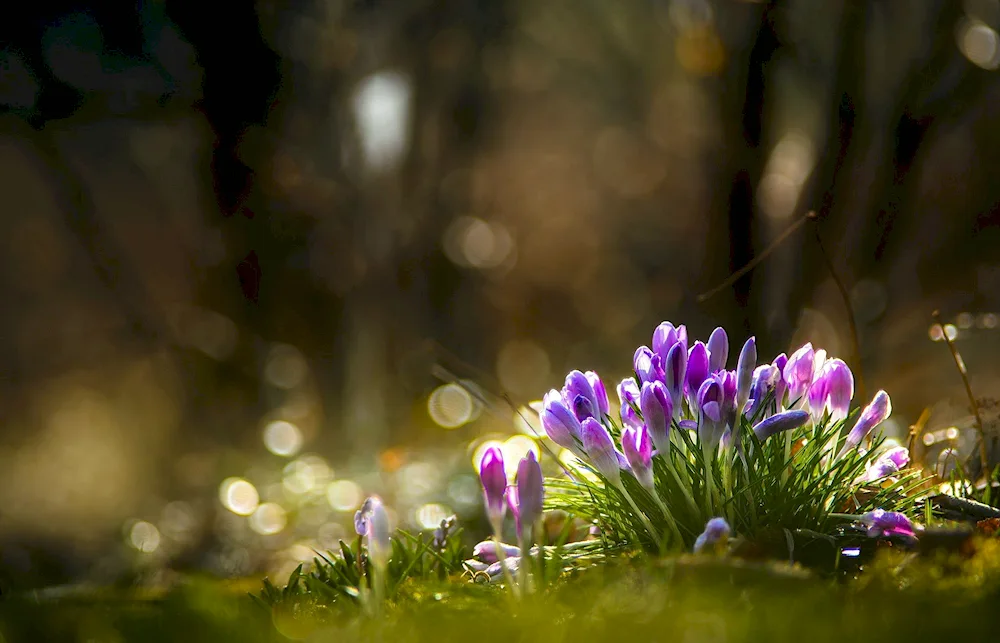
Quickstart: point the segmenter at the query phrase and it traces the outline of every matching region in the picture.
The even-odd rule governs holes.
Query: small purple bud
[[[516,488],[519,507],[519,525],[533,526],[541,516],[544,496],[544,488],[541,467],[533,451],[529,451],[527,455],[518,464]]]
[[[660,382],[648,382],[643,384],[640,394],[640,408],[646,426],[653,444],[659,453],[665,458],[669,456],[670,440],[670,426],[673,413],[672,402],[665,386]]]
[[[782,352],[773,360],[772,365],[777,369],[777,377],[775,383],[775,397],[776,407],[780,409],[784,405],[787,386],[784,379],[783,372],[788,360],[787,356]]]
[[[371,560],[378,566],[384,566],[388,561],[391,551],[389,517],[381,500],[378,496],[370,496],[356,513],[354,518],[356,531],[368,539],[368,550]]]
[[[728,360],[729,344],[728,337],[725,331],[722,327],[717,327],[710,336],[708,341],[707,348],[709,355],[709,371],[714,373],[716,371],[725,369]]]
[[[560,392],[553,389],[543,397],[543,407],[540,417],[543,428],[550,439],[557,444],[578,453],[582,436],[582,426],[576,416],[566,405]]]
[[[787,386],[787,390],[790,402],[796,400],[805,394],[813,379],[814,372],[815,352],[811,343],[807,343],[791,355],[785,365],[783,371],[783,378]]]
[[[799,428],[808,422],[810,418],[810,414],[804,410],[790,410],[775,414],[757,423],[753,428],[754,433],[758,439],[762,442],[771,436],[782,432]]]
[[[869,483],[897,473],[909,464],[910,458],[908,448],[900,446],[885,450],[866,470],[866,478]]]
[[[661,357],[661,360],[665,360],[669,351],[679,340],[677,329],[669,322],[665,321],[658,325],[653,334],[652,339],[652,351]]]
[[[686,342],[678,341],[669,351],[664,365],[665,383],[671,398],[674,417],[679,417],[682,411],[682,405],[688,356]]]
[[[617,452],[611,437],[606,428],[591,417],[583,422],[583,448],[591,463],[599,473],[616,486],[620,485],[621,481],[620,465]]]
[[[578,404],[577,398],[583,397],[589,405],[590,415],[594,415],[599,410],[599,403],[594,389],[590,381],[585,374],[578,370],[573,370],[567,375],[562,393],[567,402],[572,404],[576,412]],[[587,416],[581,417],[577,412],[577,416],[581,421]]]
[[[862,412],[857,422],[848,435],[841,453],[852,447],[856,447],[878,425],[887,419],[891,413],[891,402],[887,393],[883,390],[879,390],[875,395],[872,401]]]
[[[769,393],[776,390],[777,383],[781,378],[779,370],[774,366],[770,364],[766,364],[756,368],[753,375],[750,396],[751,400],[744,413],[748,419],[755,419]]]
[[[631,377],[622,380],[618,385],[617,390],[620,402],[620,415],[624,425],[636,428],[640,427],[643,423],[634,409],[639,406],[640,390],[635,379]]]
[[[722,384],[718,377],[711,377],[703,382],[697,393],[697,407],[699,411],[698,428],[698,437],[704,448],[713,449],[717,447],[723,431],[725,427],[723,419],[723,404],[724,400]]]
[[[868,527],[868,536],[873,537],[906,536],[915,537],[915,530],[912,522],[904,514],[877,509],[861,516],[860,521]]]
[[[496,525],[503,521],[506,509],[505,495],[507,486],[507,478],[502,453],[499,448],[494,446],[487,449],[483,455],[480,464],[480,477],[484,492],[485,505],[490,521]]]
[[[750,396],[757,359],[757,352],[756,348],[755,337],[750,337],[745,343],[739,356],[736,372],[736,376],[737,390],[735,412],[737,416],[741,415]]]
[[[641,485],[652,493],[654,489],[654,482],[652,466],[652,455],[653,445],[648,431],[645,426],[638,429],[628,427],[623,430],[621,438],[622,442],[622,449],[633,474]]]
[[[490,565],[485,569],[485,573],[489,576],[489,583],[501,581],[504,579],[504,567],[513,577],[517,577],[520,565],[520,557],[512,557],[510,558],[505,558],[503,562],[498,561]]]
[[[703,342],[696,341],[689,351],[688,355],[686,375],[686,389],[688,394],[691,398],[696,399],[697,392],[709,376],[709,354],[707,348]]]
[[[641,346],[636,351],[633,358],[634,369],[638,377],[640,382],[654,381],[663,379],[663,371],[659,356],[655,354],[646,346]]]
[[[482,562],[491,564],[499,560],[499,549],[502,549],[506,558],[517,557],[521,556],[521,551],[519,547],[504,543],[497,543],[491,539],[477,543],[474,547],[472,556]]]
[[[681,325],[677,326],[677,330],[678,342],[683,342],[686,346],[688,343],[688,335],[686,325]]]
[[[592,386],[597,404],[597,409],[600,419],[609,414],[610,406],[606,388],[597,373],[593,371],[587,371],[584,375]]]
[[[697,538],[693,549],[694,553],[699,553],[712,550],[719,551],[727,545],[729,537],[731,533],[731,528],[724,518],[717,517],[708,521],[703,532]]]

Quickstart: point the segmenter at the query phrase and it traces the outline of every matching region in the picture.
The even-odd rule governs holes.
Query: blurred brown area
[[[698,337],[723,324],[735,343],[754,333],[765,356],[811,340],[863,371],[868,396],[881,387],[892,394],[897,435],[932,406],[931,431],[961,430],[934,442],[968,441],[969,411],[947,350],[929,335],[934,308],[948,318],[978,396],[999,396],[1000,195],[994,179],[1000,159],[999,2],[655,0],[492,0],[318,1],[237,3],[214,18],[188,0],[147,3],[45,2],[0,26],[0,285],[0,572],[11,584],[122,577],[138,569],[202,569],[229,575],[272,569],[343,535],[362,492],[395,495],[401,523],[425,525],[447,509],[476,515],[468,452],[482,436],[515,432],[512,411],[491,396],[486,412],[453,390],[431,398],[433,404],[468,406],[450,432],[427,400],[450,373],[521,405],[538,398],[571,368],[597,368],[610,382],[628,373],[632,352],[662,319],[685,323]],[[820,216],[781,243],[753,272],[703,302],[699,297],[758,255],[810,209]],[[860,365],[853,353],[846,309],[815,240],[816,228],[852,301],[860,342]]]

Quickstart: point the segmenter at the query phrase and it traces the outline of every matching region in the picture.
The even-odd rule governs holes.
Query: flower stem
[[[510,591],[510,594],[513,598],[517,598],[517,588],[511,573],[506,563],[506,554],[501,541],[501,524],[493,524],[495,549],[501,569],[503,573],[505,581]]]
[[[662,551],[662,540],[648,518],[639,508],[631,496],[624,487],[624,485],[619,482],[616,486],[629,503],[633,510],[643,523],[645,527],[650,534],[658,548]]]

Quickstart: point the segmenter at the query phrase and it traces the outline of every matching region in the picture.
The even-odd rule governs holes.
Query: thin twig
[[[975,419],[980,441],[979,448],[983,476],[988,475],[988,458],[986,448],[984,425],[978,404],[972,391],[964,361],[960,355],[941,321],[940,312],[936,310],[931,315],[940,329],[945,342],[951,354],[962,379]]]
[[[864,401],[868,400],[865,390],[859,336],[853,307],[849,293],[845,285],[838,275],[832,261],[823,244],[819,229],[819,220],[813,211],[806,215],[815,223],[813,227],[818,248],[842,298],[847,313],[857,380],[858,398]]]
[[[752,270],[767,257],[784,241],[811,219],[815,217],[815,213],[811,211],[783,231],[771,244],[744,266],[737,270],[715,287],[697,296],[696,302],[702,303],[732,284]]]

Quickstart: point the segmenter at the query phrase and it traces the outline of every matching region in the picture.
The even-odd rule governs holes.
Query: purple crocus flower
[[[543,406],[540,417],[543,428],[550,439],[557,444],[580,455],[580,445],[582,441],[582,426],[580,421],[566,404],[563,396],[560,392],[553,389],[543,397]]]
[[[533,451],[529,451],[527,455],[520,460],[517,471],[516,493],[518,508],[518,519],[517,523],[519,536],[521,536],[521,525],[533,526],[541,516],[544,496],[544,488],[541,467]]]
[[[666,321],[658,325],[653,334],[652,339],[652,351],[661,358],[661,361],[665,361],[669,350],[680,341],[678,330],[672,323]]]
[[[711,334],[708,341],[707,348],[709,355],[709,371],[714,372],[725,369],[728,360],[729,342],[726,331],[721,327],[717,327]]]
[[[630,377],[622,380],[618,385],[617,390],[620,402],[620,415],[624,425],[636,428],[640,427],[643,423],[635,409],[639,406],[640,390],[635,378]]]
[[[489,583],[501,581],[504,577],[504,569],[505,567],[512,577],[516,577],[519,571],[520,565],[520,557],[512,557],[510,558],[505,558],[503,562],[498,561],[488,566],[484,571],[489,577]]]
[[[735,413],[737,418],[742,414],[750,396],[756,367],[757,355],[755,337],[751,336],[745,343],[739,355],[736,373],[737,392],[736,396]]]
[[[783,374],[785,366],[787,365],[788,358],[784,353],[780,353],[773,361],[772,364],[777,371],[777,378],[775,384],[775,395],[776,407],[780,409],[784,404],[787,387]]]
[[[750,402],[744,412],[745,416],[749,419],[754,419],[761,410],[762,406],[770,391],[775,391],[775,395],[774,400],[777,400],[776,388],[781,376],[780,371],[774,365],[766,364],[756,368],[753,374],[750,395]]]
[[[600,404],[591,382],[584,373],[578,370],[574,370],[567,375],[562,393],[566,403],[570,405],[578,420],[582,421],[588,417],[594,417],[599,412]]]
[[[674,418],[678,419],[682,411],[682,402],[685,384],[685,378],[687,371],[688,353],[685,341],[679,341],[669,349],[664,365],[664,381],[671,398]]]
[[[659,453],[665,458],[669,456],[670,440],[670,426],[673,413],[672,402],[665,385],[660,382],[644,382],[640,394],[640,409],[653,444]]]
[[[713,376],[703,382],[697,393],[697,408],[699,412],[698,427],[698,436],[705,449],[713,449],[717,446],[725,427],[723,415],[724,394],[722,383],[719,378]]]
[[[915,529],[911,520],[902,513],[887,511],[877,509],[861,516],[860,521],[867,526],[869,537],[883,537],[898,536],[915,537]]]
[[[708,521],[703,532],[697,538],[693,549],[694,553],[700,553],[710,551],[720,552],[728,544],[728,540],[731,533],[731,528],[724,518],[716,517]]]
[[[807,343],[792,354],[785,365],[783,371],[783,378],[787,386],[787,390],[790,401],[794,401],[806,393],[813,380],[815,361],[815,352],[811,343]]]
[[[637,429],[628,427],[623,430],[621,438],[623,451],[632,472],[640,484],[650,492],[654,492],[654,482],[652,466],[652,454],[653,446],[648,429],[644,426]]]
[[[754,433],[758,439],[762,442],[771,436],[782,432],[795,429],[804,425],[810,418],[810,414],[804,410],[789,410],[771,416],[757,423],[753,428]]]
[[[709,364],[709,354],[707,348],[703,342],[696,341],[689,351],[688,355],[686,373],[686,389],[688,394],[692,401],[696,401],[697,397],[697,393],[702,385],[710,375]]]
[[[483,455],[480,464],[480,477],[484,492],[484,497],[487,513],[495,531],[499,531],[499,526],[502,522],[506,511],[506,498],[507,478],[502,453],[499,448],[494,446],[487,449]]]
[[[636,351],[633,358],[633,364],[635,372],[638,377],[640,382],[663,380],[663,371],[660,358],[646,346],[641,346]]]
[[[872,401],[862,412],[857,422],[848,435],[841,453],[860,444],[876,426],[887,419],[891,413],[891,402],[887,393],[883,390],[879,390],[875,395]]]
[[[498,549],[502,549],[504,554],[505,558],[518,557],[521,555],[521,549],[516,546],[504,543],[498,543],[493,540],[488,540],[475,544],[472,555],[481,562],[491,564],[499,560],[499,553]]]
[[[846,418],[854,392],[854,380],[852,372],[842,360],[834,358],[826,361],[819,369],[809,389],[807,397],[810,409],[814,418],[819,419],[825,413],[829,413],[833,422]]]
[[[906,447],[899,446],[890,449],[881,454],[866,470],[865,480],[869,482],[873,482],[893,475],[897,473],[903,468],[907,466],[910,460],[909,452]]]
[[[616,486],[621,484],[620,462],[618,453],[610,435],[605,427],[592,418],[588,418],[583,423],[583,447],[590,462],[598,472]]]
[[[605,386],[596,372],[592,371],[588,371],[583,374],[591,385],[597,405],[596,408],[599,414],[599,418],[603,418],[608,415],[610,410],[609,401]]]

